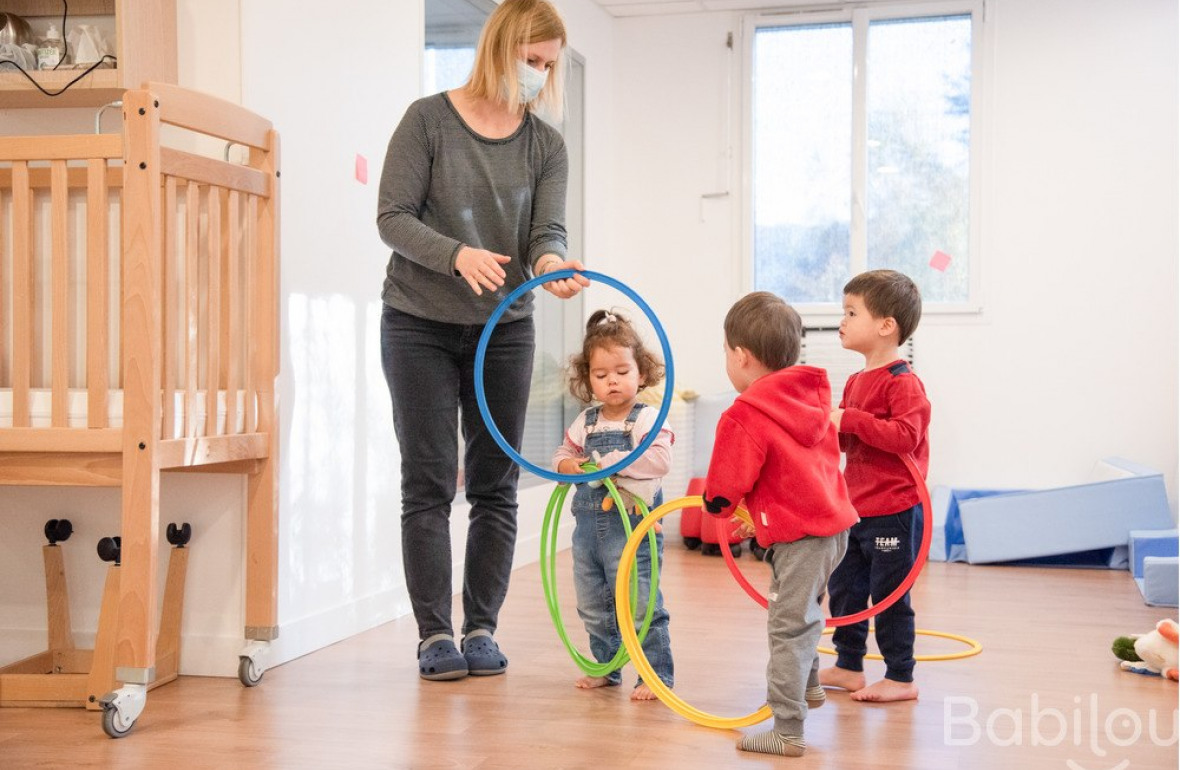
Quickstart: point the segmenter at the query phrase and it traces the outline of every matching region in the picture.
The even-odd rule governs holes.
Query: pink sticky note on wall
[[[939,271],[945,271],[951,261],[951,256],[941,251],[936,250],[931,258],[929,262],[930,267]]]
[[[355,160],[355,179],[362,184],[367,184],[368,180],[367,164],[367,160],[363,155],[357,154]]]

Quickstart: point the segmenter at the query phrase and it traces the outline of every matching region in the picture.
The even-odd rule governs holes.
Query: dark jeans
[[[483,326],[434,322],[397,311],[386,304],[381,319],[382,362],[392,401],[394,424],[401,455],[402,545],[406,580],[421,639],[440,633],[451,634],[452,561],[449,517],[457,486],[458,468],[457,434],[460,418],[465,443],[464,464],[465,496],[471,505],[463,577],[464,635],[479,628],[494,632],[508,586],[515,545],[519,466],[496,445],[480,414],[474,388],[474,358]],[[534,326],[531,317],[498,325],[485,354],[484,378],[487,406],[504,438],[519,451],[524,427],[534,354]]]
[[[916,544],[921,538],[921,505],[893,515],[865,517],[852,527],[846,554],[829,581],[830,611],[833,616],[854,614],[867,608],[870,595],[874,604],[887,597],[906,577],[914,564]],[[873,619],[877,644],[886,664],[885,678],[900,682],[913,682],[915,626],[914,614],[908,590],[904,596]],[[862,672],[869,622],[863,622],[836,628],[833,638],[839,668]]]

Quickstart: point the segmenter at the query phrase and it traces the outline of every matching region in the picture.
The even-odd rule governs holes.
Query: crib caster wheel
[[[174,523],[170,523],[167,527],[166,532],[167,541],[172,545],[178,547],[184,547],[191,540],[192,530],[190,524],[186,522],[179,527]]]
[[[50,545],[56,545],[57,542],[63,542],[69,539],[73,531],[71,522],[67,519],[52,519],[46,522],[44,529],[44,533]]]
[[[253,687],[259,684],[264,674],[264,670],[256,669],[254,661],[247,657],[243,656],[239,658],[238,677],[242,684],[246,687]]]
[[[103,696],[99,701],[102,708],[102,726],[107,735],[112,738],[121,738],[129,733],[146,705],[146,685],[125,685],[124,686]]]
[[[103,538],[98,542],[97,551],[100,559],[105,562],[114,562],[116,565],[120,565],[121,551],[121,536]]]
[[[250,641],[239,655],[238,678],[245,687],[253,687],[258,685],[263,677],[265,670],[262,659],[269,648],[269,643],[261,641]]]
[[[689,550],[695,550],[701,547],[702,542],[699,537],[691,537],[685,536],[683,540],[685,547]]]

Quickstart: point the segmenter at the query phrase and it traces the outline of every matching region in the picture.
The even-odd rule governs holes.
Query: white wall
[[[916,339],[917,366],[933,402],[931,482],[956,485],[1035,487],[1083,481],[1097,458],[1118,454],[1163,470],[1174,509],[1177,489],[1177,91],[1177,5],[1155,0],[988,0],[983,233],[984,311],[978,315],[924,318]],[[670,330],[681,385],[707,393],[727,387],[721,353],[721,323],[730,304],[745,291],[737,247],[737,195],[701,201],[700,195],[726,189],[716,159],[727,154],[725,117],[729,114],[725,37],[741,30],[741,14],[712,13],[617,20],[615,40],[617,137],[611,161],[614,232],[601,269],[632,277]],[[740,159],[740,125],[735,125],[733,156]]]

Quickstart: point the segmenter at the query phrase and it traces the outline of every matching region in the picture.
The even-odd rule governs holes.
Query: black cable
[[[13,67],[23,74],[37,89],[47,96],[52,97],[59,96],[87,75],[100,66],[108,59],[117,64],[117,57],[110,55],[103,55],[101,58],[60,89],[53,92],[48,91],[35,80],[32,75],[17,63],[11,60],[0,60],[0,65],[7,64]]]
[[[62,53],[57,63],[54,65],[53,70],[57,70],[65,60],[68,54],[68,43],[66,35],[66,24],[68,13],[68,4],[67,0],[62,0],[63,4],[63,11],[61,31],[60,31],[62,43]]]

